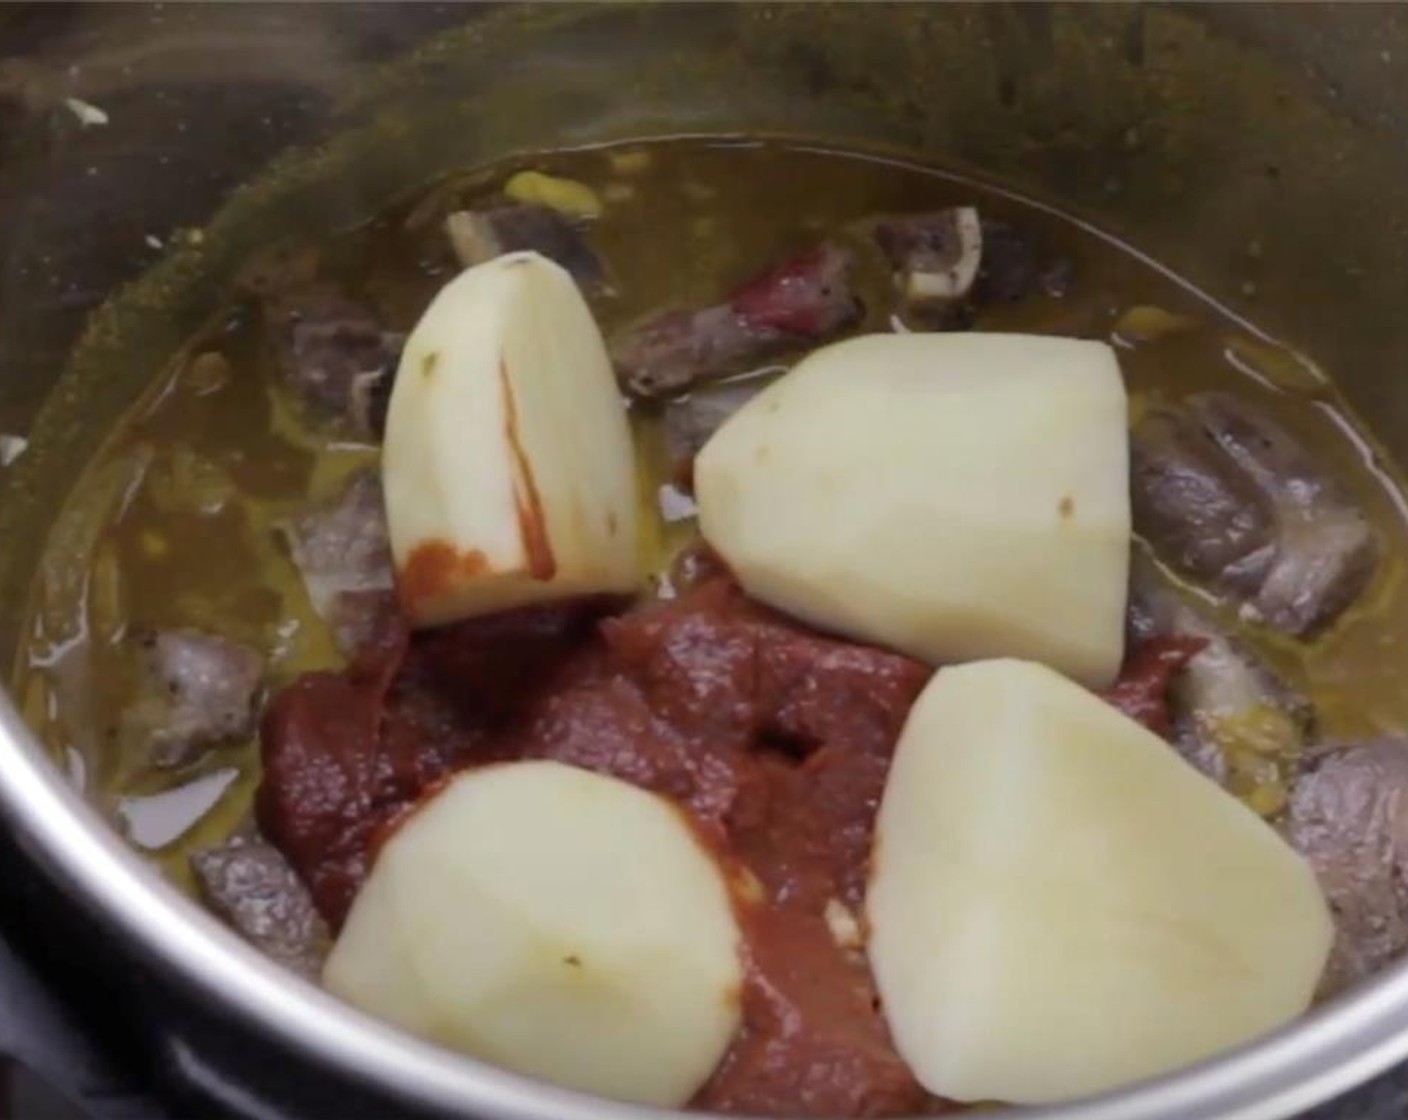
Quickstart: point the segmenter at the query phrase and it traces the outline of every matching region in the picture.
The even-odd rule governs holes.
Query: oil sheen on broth
[[[1328,633],[1307,644],[1256,631],[1258,648],[1315,702],[1323,739],[1362,738],[1408,727],[1408,696],[1397,685],[1408,665],[1400,637],[1408,628],[1401,559],[1408,551],[1401,485],[1334,389],[1307,360],[1269,340],[1128,248],[1055,213],[948,175],[855,153],[776,143],[664,142],[530,156],[434,184],[325,244],[275,246],[251,264],[243,286],[120,421],[70,497],[51,538],[15,683],[26,714],[73,776],[139,847],[176,880],[189,886],[186,853],[228,835],[248,814],[259,762],[256,741],[231,742],[176,768],[153,768],[149,746],[123,724],[138,676],[128,637],[135,627],[207,629],[260,649],[268,659],[266,687],[278,688],[304,672],[342,662],[274,528],[280,519],[335,493],[353,472],[377,461],[374,445],[329,437],[282,385],[249,293],[313,271],[378,309],[388,330],[407,331],[455,266],[444,250],[441,221],[447,211],[496,197],[510,175],[529,168],[588,184],[603,204],[587,235],[609,275],[591,302],[605,333],[663,306],[707,303],[758,268],[866,216],[971,205],[1024,231],[1069,267],[1069,280],[981,313],[976,328],[1109,339],[1118,346],[1135,414],[1149,401],[1231,386],[1305,442],[1359,503],[1379,534],[1384,559],[1370,589]],[[637,404],[632,413],[641,465],[642,545],[659,571],[694,534],[688,503],[674,487],[657,411]],[[878,258],[862,255],[855,285],[868,310],[857,331],[889,331],[890,278]],[[1237,791],[1273,815],[1282,791],[1248,786]]]

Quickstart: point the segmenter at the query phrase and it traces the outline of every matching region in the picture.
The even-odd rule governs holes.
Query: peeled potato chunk
[[[1102,343],[1045,337],[986,334],[869,335],[822,348],[745,405],[718,430],[697,458],[694,473],[702,532],[750,594],[812,624],[939,663],[1008,655],[1043,661],[1093,688],[1109,684],[1121,663],[1130,527],[1126,398],[1114,353]]]
[[[738,929],[723,874],[678,809],[657,796],[618,780],[553,762],[501,764],[461,774],[415,813],[385,844],[324,968],[324,985],[345,1000],[435,1041],[522,1074],[606,1097],[663,1106],[685,1104],[713,1071],[739,1024],[742,975]]]
[[[1330,917],[1309,866],[1261,819],[1187,764],[1164,741],[1054,671],[1028,662],[997,660],[940,670],[919,698],[902,733],[879,811],[868,896],[869,955],[895,1044],[927,1090],[949,1099],[1043,1103],[1093,1094],[1183,1066],[1266,1033],[1307,1009],[1333,936]]]
[[[407,339],[389,405],[382,468],[390,540],[402,606],[415,625],[434,625],[538,602],[589,594],[631,592],[639,583],[633,450],[627,420],[602,337],[577,287],[565,270],[535,252],[511,253],[466,270],[442,289]]]

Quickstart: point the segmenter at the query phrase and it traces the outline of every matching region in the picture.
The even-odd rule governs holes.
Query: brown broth
[[[709,301],[771,260],[872,213],[934,209],[965,202],[1017,226],[1073,266],[1074,281],[1063,298],[1041,295],[984,314],[978,328],[1075,335],[1115,340],[1134,403],[1215,386],[1235,387],[1316,448],[1324,464],[1342,478],[1381,534],[1386,560],[1368,594],[1328,635],[1309,645],[1257,632],[1251,639],[1316,701],[1325,739],[1360,737],[1408,727],[1408,692],[1397,686],[1408,674],[1408,595],[1402,575],[1408,536],[1402,481],[1326,379],[1298,354],[1271,341],[1131,249],[1057,213],[941,172],[858,154],[781,143],[690,140],[543,154],[477,170],[417,191],[386,212],[324,245],[280,247],[254,269],[314,268],[376,306],[390,327],[407,329],[448,274],[438,223],[448,209],[495,197],[508,176],[527,166],[590,184],[606,202],[589,238],[608,265],[613,290],[593,303],[605,331],[664,305]],[[334,492],[349,472],[377,457],[372,447],[332,442],[303,416],[282,387],[253,319],[233,297],[120,421],[70,497],[49,542],[15,687],[26,715],[83,787],[174,878],[187,883],[186,852],[228,834],[247,812],[259,765],[253,741],[216,749],[184,771],[154,771],[139,744],[121,744],[115,731],[133,685],[133,666],[120,638],[130,626],[196,626],[256,645],[270,658],[269,686],[340,660],[271,527],[280,517]],[[634,416],[642,465],[643,544],[657,568],[694,532],[688,520],[665,521],[656,496],[669,471],[656,417],[639,408]],[[861,330],[888,330],[889,278],[873,259],[862,268],[858,285],[870,311]]]

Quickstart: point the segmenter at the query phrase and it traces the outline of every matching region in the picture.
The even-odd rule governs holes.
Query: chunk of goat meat
[[[1286,432],[1227,393],[1205,393],[1194,404],[1206,428],[1223,450],[1271,501],[1279,532],[1279,546],[1252,606],[1262,620],[1275,627],[1297,633],[1312,630],[1336,617],[1358,596],[1372,577],[1378,554],[1377,542],[1364,516],[1334,478],[1324,473],[1303,447]]]
[[[1298,781],[1291,798],[1286,829],[1290,842],[1310,861],[1330,906],[1336,925],[1335,942],[1319,994],[1328,996],[1369,976],[1408,951],[1408,740],[1387,739],[1329,751]]]
[[[676,465],[692,460],[719,427],[746,403],[770,384],[773,378],[765,375],[698,387],[686,396],[669,401],[664,407],[662,419],[667,450]]]
[[[350,656],[370,637],[383,613],[394,607],[394,576],[380,479],[369,469],[353,476],[338,496],[281,522],[277,528],[286,541],[315,612],[327,623],[340,649]]]
[[[1173,568],[1240,602],[1246,616],[1288,633],[1308,636],[1334,621],[1366,587],[1376,567],[1378,544],[1365,518],[1337,482],[1323,471],[1288,433],[1227,393],[1204,393],[1181,404],[1153,409],[1135,428],[1132,444],[1135,528]]]
[[[1190,412],[1173,407],[1151,410],[1134,428],[1132,441],[1133,503],[1137,528],[1170,566],[1193,577],[1219,581],[1225,588],[1246,595],[1253,594],[1264,577],[1275,542],[1276,529],[1270,505],[1256,486],[1231,463]]]
[[[155,767],[176,767],[190,762],[205,749],[222,742],[246,738],[254,733],[256,700],[264,670],[264,659],[255,650],[225,638],[188,629],[141,632],[134,635],[138,651],[138,693],[123,715],[122,731],[129,740],[145,743]]]
[[[385,412],[404,336],[384,330],[374,314],[362,305],[327,287],[313,287],[272,299],[265,309],[284,379],[297,396],[317,411],[347,423],[359,435],[378,439],[384,426]]]
[[[723,302],[700,309],[673,310],[649,319],[617,336],[610,347],[618,377],[632,395],[648,398],[678,393],[703,380],[715,378],[787,348],[816,342],[857,321],[862,308],[851,287],[852,254],[834,243],[824,243],[807,250],[747,282]]]
[[[973,287],[973,301],[979,305],[1012,303],[1027,297],[1041,287],[1054,294],[1061,294],[1056,289],[1068,285],[1070,265],[1065,259],[1045,265],[1031,239],[1015,227],[999,220],[983,219],[981,223],[982,239],[982,258]]]
[[[251,822],[222,844],[191,853],[189,862],[201,896],[208,908],[250,943],[275,960],[312,980],[319,976],[330,942],[329,929],[314,907],[311,895],[285,858],[258,834]]]
[[[468,268],[509,252],[533,250],[552,260],[568,271],[581,287],[589,289],[604,284],[605,272],[600,260],[588,244],[579,225],[561,213],[546,206],[523,204],[473,211],[455,211],[446,217],[445,231],[457,259],[462,267]]]
[[[1173,588],[1146,558],[1136,553],[1132,565],[1129,623],[1131,642],[1171,636],[1197,640],[1201,647],[1171,682],[1169,690],[1173,741],[1181,753],[1201,771],[1225,786],[1235,772],[1240,786],[1260,779],[1274,786],[1290,780],[1314,731],[1314,710],[1307,698],[1280,675],[1248,643],[1235,637]]]
[[[917,329],[944,330],[967,329],[984,307],[1016,302],[1039,291],[1056,298],[1063,297],[1071,282],[1072,264],[1068,259],[1045,260],[1027,235],[1006,223],[981,217],[974,207],[954,207],[942,211],[882,216],[861,224],[884,255],[894,275],[895,284],[907,322]]]
[[[877,219],[871,234],[892,267],[898,292],[906,305],[915,309],[952,307],[970,296],[978,276],[983,253],[982,227],[976,208],[955,207],[932,213],[901,215]]]

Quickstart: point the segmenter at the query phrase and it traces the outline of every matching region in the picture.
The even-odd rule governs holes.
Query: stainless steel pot
[[[107,424],[203,312],[250,248],[292,229],[332,228],[435,173],[523,150],[661,133],[769,132],[884,145],[993,178],[1117,233],[1270,331],[1286,336],[1332,372],[1391,453],[1408,459],[1408,315],[1408,9],[1374,6],[851,6],[256,6],[0,7],[0,431],[29,434],[32,447],[0,481],[0,651],[14,656],[37,552],[52,513]],[[64,900],[75,957],[103,950],[123,975],[106,977],[143,1015],[143,1032],[177,1073],[241,1114],[386,1115],[393,1110],[531,1120],[589,1120],[646,1113],[561,1092],[441,1052],[361,1016],[268,963],[151,873],[72,791],[8,703],[0,703],[0,805],[15,845]],[[1171,1079],[1098,1101],[1022,1113],[1029,1120],[1278,1120],[1350,1090],[1408,1057],[1408,965],[1271,1039]]]

